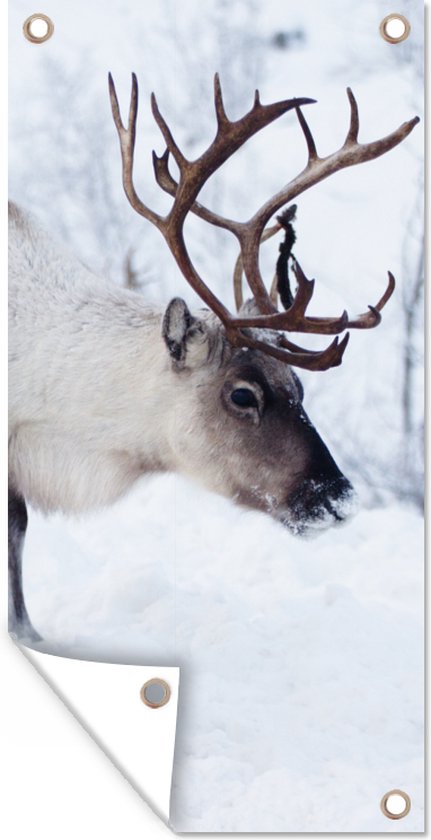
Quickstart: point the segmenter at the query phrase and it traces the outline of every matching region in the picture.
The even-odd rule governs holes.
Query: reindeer
[[[217,127],[215,139],[198,159],[191,161],[182,154],[152,95],[152,110],[167,147],[161,158],[152,153],[156,183],[174,199],[169,213],[163,218],[139,199],[132,181],[139,85],[133,73],[128,126],[123,126],[113,79],[109,76],[111,107],[120,142],[124,190],[132,208],[161,231],[183,275],[207,307],[193,315],[182,298],[173,298],[164,312],[147,305],[140,293],[107,284],[50,239],[27,214],[12,204],[10,212],[11,355],[10,376],[10,632],[35,643],[41,638],[30,622],[23,595],[21,556],[27,521],[26,503],[47,513],[57,510],[74,515],[115,502],[143,474],[173,470],[192,477],[202,485],[243,505],[267,512],[296,534],[345,520],[354,492],[303,409],[303,389],[295,369],[323,371],[340,364],[350,335],[346,330],[375,328],[395,285],[392,274],[380,301],[352,320],[345,311],[339,317],[317,317],[306,314],[315,287],[290,252],[294,238],[291,207],[269,228],[270,219],[306,190],[341,169],[380,157],[405,139],[419,119],[414,118],[383,139],[364,144],[358,141],[359,121],[356,101],[349,88],[350,126],[343,146],[321,159],[302,109],[315,100],[300,97],[263,106],[257,91],[252,109],[235,122],[226,116],[219,79],[215,76],[214,96]],[[255,133],[291,110],[295,110],[309,152],[306,168],[269,200],[246,223],[224,218],[196,201],[206,180]],[[235,236],[241,249],[235,270],[236,315],[231,314],[197,272],[189,256],[182,231],[189,212]],[[286,238],[280,255],[275,287],[268,293],[259,268],[260,243],[284,228]],[[326,349],[312,352],[297,345],[285,335],[291,331],[336,336]],[[243,303],[241,288],[244,273],[252,298]],[[298,285],[293,296],[288,281],[289,263]],[[171,157],[180,169],[178,182],[170,172]],[[277,290],[285,310],[277,308]]]

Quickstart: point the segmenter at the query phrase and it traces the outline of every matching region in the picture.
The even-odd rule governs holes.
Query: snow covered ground
[[[421,831],[421,805],[423,556],[420,519],[414,510],[395,504],[382,509],[362,510],[351,522],[308,541],[295,538],[263,514],[245,511],[170,474],[142,481],[136,491],[110,510],[78,522],[56,517],[47,522],[39,515],[31,514],[26,556],[27,599],[32,620],[48,641],[47,650],[72,656],[182,666],[171,821],[177,830],[198,831]],[[385,820],[379,809],[380,795],[396,786],[409,791],[415,805],[410,816],[399,824]]]

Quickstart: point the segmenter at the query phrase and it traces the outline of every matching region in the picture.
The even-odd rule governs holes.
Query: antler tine
[[[112,75],[109,71],[108,76],[108,81],[110,98],[111,106],[112,113],[115,125],[120,136],[125,130],[121,117],[118,100]],[[132,74],[132,85],[133,81],[134,74]]]
[[[304,317],[306,310],[314,292],[315,280],[313,279],[308,279],[304,273],[298,261],[294,258],[293,263],[293,269],[298,285],[297,291],[294,298],[292,305],[289,310],[289,313]]]
[[[388,285],[386,290],[384,294],[374,308],[380,312],[386,304],[392,295],[395,289],[396,283],[394,276],[392,272],[388,271]]]
[[[128,123],[128,129],[124,127],[121,117],[117,95],[111,72],[108,77],[111,107],[114,121],[119,137],[122,161],[122,177],[124,190],[129,201],[134,210],[160,228],[161,217],[141,201],[136,192],[133,181],[133,169],[138,103],[138,85],[136,75],[132,72],[132,84]]]
[[[151,105],[154,118],[157,124],[160,129],[166,143],[168,151],[172,154],[181,171],[188,162],[180,150],[173,137],[172,133],[169,128],[159,109],[156,97],[153,92],[151,95]]]
[[[358,316],[354,319],[348,321],[348,327],[359,329],[368,329],[377,326],[381,321],[382,317],[380,313],[392,295],[396,285],[394,275],[388,270],[388,284],[385,292],[376,305],[368,307],[369,311]]]
[[[131,147],[134,149],[136,133],[136,126],[138,103],[138,84],[136,74],[132,72],[132,84],[128,120],[128,130],[131,136]]]
[[[175,196],[178,185],[174,178],[172,176],[169,170],[169,159],[170,153],[168,148],[166,148],[162,155],[159,157],[153,149],[152,155],[153,167],[157,184],[166,192],[172,196]]]
[[[225,125],[230,122],[227,116],[224,105],[221,85],[220,78],[217,72],[214,77],[214,101],[217,120],[219,130]]]
[[[314,139],[308,124],[302,112],[301,107],[296,109],[297,116],[307,144],[308,152],[308,161],[309,165],[315,161],[319,159]]]
[[[347,88],[347,93],[350,105],[350,124],[348,133],[344,145],[354,144],[358,142],[359,126],[359,113],[356,99],[350,87]]]
[[[315,280],[309,280],[305,275],[298,261],[294,258],[292,267],[298,284],[298,287],[292,305],[286,312],[297,317],[302,332],[302,319],[306,320],[307,327],[305,331],[315,332],[325,334],[338,334],[346,329],[349,324],[347,311],[344,310],[341,316],[333,318],[305,318],[305,313],[314,291]]]

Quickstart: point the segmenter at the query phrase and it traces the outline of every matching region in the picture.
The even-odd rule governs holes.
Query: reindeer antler
[[[138,87],[136,75],[132,73],[132,90],[127,129],[122,123],[114,83],[109,73],[110,96],[113,116],[119,136],[122,156],[124,189],[132,207],[160,230],[187,281],[223,324],[229,341],[236,346],[254,347],[291,365],[314,370],[322,370],[340,364],[348,339],[348,333],[340,343],[337,337],[326,350],[317,352],[304,349],[287,340],[282,332],[289,331],[338,335],[348,327],[365,329],[376,326],[381,319],[380,312],[392,293],[395,283],[391,274],[386,292],[375,307],[370,307],[368,312],[350,321],[346,312],[337,318],[313,318],[305,315],[313,293],[314,281],[306,278],[298,262],[293,263],[298,287],[292,305],[285,312],[278,312],[264,284],[259,267],[259,250],[261,242],[280,229],[281,224],[265,232],[265,225],[276,212],[303,192],[338,170],[378,157],[400,143],[412,130],[420,118],[414,118],[383,139],[364,144],[358,142],[359,121],[356,101],[350,89],[348,93],[350,105],[350,127],[344,144],[338,151],[324,158],[318,156],[314,139],[300,107],[316,100],[305,98],[296,98],[262,106],[257,90],[252,108],[237,121],[230,121],[225,111],[219,77],[215,75],[214,94],[217,129],[215,139],[199,158],[190,162],[180,150],[152,95],[152,112],[166,142],[166,150],[160,158],[153,152],[153,163],[157,184],[174,198],[170,212],[164,217],[152,210],[138,198],[133,182],[133,167],[138,101]],[[223,217],[200,204],[196,199],[208,178],[252,136],[292,108],[296,111],[308,147],[308,162],[303,172],[263,205],[248,222],[239,222]],[[232,232],[239,241],[241,258],[237,266],[237,281],[243,270],[261,315],[246,317],[232,315],[201,278],[190,260],[183,237],[183,225],[188,212],[193,212],[207,222]],[[276,344],[258,340],[250,328],[259,328],[281,331]],[[169,172],[169,159],[172,154],[181,174],[178,183]]]

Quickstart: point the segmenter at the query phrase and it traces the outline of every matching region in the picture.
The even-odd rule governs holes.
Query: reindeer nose
[[[339,523],[346,519],[352,512],[355,495],[354,489],[348,479],[336,468],[338,475],[329,476],[319,475],[305,479],[297,488],[289,499],[288,505],[289,511],[298,532],[304,531],[312,527],[323,528],[331,524]]]

